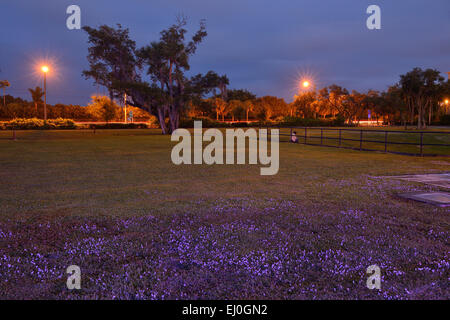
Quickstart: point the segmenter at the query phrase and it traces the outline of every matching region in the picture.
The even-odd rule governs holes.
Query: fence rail
[[[310,145],[341,148],[365,151],[379,151],[387,153],[391,153],[420,156],[450,156],[450,131],[414,131],[362,129],[346,128],[303,127],[278,127],[280,130],[280,136],[286,136],[291,137],[295,131],[299,143]],[[419,149],[415,152],[410,152],[403,150],[394,150],[388,146],[392,145],[399,146],[411,146]],[[369,144],[375,144],[381,147],[380,149],[370,148]],[[407,141],[392,141],[395,136]],[[335,141],[334,146],[327,141]],[[374,138],[377,134],[381,139]],[[350,137],[344,137],[345,134],[352,136]],[[354,144],[349,146],[348,141]],[[440,143],[439,140],[444,141],[444,143]]]

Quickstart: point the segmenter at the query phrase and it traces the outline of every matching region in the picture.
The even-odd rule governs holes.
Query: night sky
[[[140,0],[117,1],[105,0],[68,1],[64,0],[16,0],[12,1],[0,0],[0,78],[12,82],[6,93],[30,99],[28,88],[42,85],[42,75],[37,68],[46,60],[51,69],[48,80],[48,103],[60,102],[85,105],[97,90],[92,81],[83,79],[81,73],[87,66],[87,34],[81,30],[67,30],[66,25],[66,8],[73,3],[81,7],[82,26],[112,25],[119,23],[130,29],[131,37],[141,46],[158,39],[160,31],[174,23],[177,15],[183,14],[189,18],[188,28],[191,32],[197,30],[200,19],[206,19],[208,35],[191,61],[191,69],[194,74],[211,70],[228,75],[231,88],[245,88],[259,95],[276,95],[290,101],[297,90],[298,80],[304,75],[309,76],[320,87],[335,83],[350,89],[365,91],[369,89],[383,90],[398,80],[400,74],[410,71],[414,67],[435,68],[443,72],[450,71],[450,0],[370,0],[273,0],[176,0],[172,1]],[[382,12],[382,30],[368,30],[366,26],[366,8],[372,4],[380,5]]]

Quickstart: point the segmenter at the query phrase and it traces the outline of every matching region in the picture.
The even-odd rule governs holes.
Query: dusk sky
[[[139,47],[158,39],[160,31],[174,23],[177,15],[183,14],[189,18],[189,32],[197,30],[200,19],[206,19],[208,35],[191,61],[192,74],[213,70],[230,78],[230,88],[245,88],[259,95],[276,95],[291,101],[296,91],[299,78],[304,74],[309,75],[320,88],[334,83],[348,88],[363,91],[370,89],[383,90],[398,81],[400,74],[410,71],[414,67],[435,68],[442,72],[450,71],[450,0],[402,0],[392,1],[370,0],[280,0],[276,1],[258,0],[178,0],[174,1],[138,0],[118,1],[98,0],[82,1],[70,0],[8,1],[2,0],[0,26],[0,79],[9,79],[11,86],[6,93],[30,99],[28,88],[42,85],[42,76],[37,67],[46,60],[52,69],[48,79],[48,103],[60,102],[85,105],[96,90],[91,80],[85,80],[80,73],[87,68],[87,34],[81,30],[67,30],[66,25],[66,8],[73,3],[81,7],[82,26],[112,25],[119,23],[130,29],[130,34]],[[382,12],[382,30],[368,30],[366,26],[366,8],[372,4],[380,5]]]

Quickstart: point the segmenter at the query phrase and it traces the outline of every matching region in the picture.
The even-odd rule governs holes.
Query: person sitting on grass
[[[293,143],[298,143],[298,139],[296,135],[296,131],[292,131],[294,132],[292,133],[290,142]]]

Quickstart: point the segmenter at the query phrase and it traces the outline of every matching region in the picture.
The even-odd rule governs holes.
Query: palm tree
[[[33,101],[35,105],[35,110],[37,115],[38,109],[38,103],[43,103],[42,97],[44,96],[44,92],[43,92],[42,88],[38,87],[37,86],[34,90],[30,88],[28,90],[30,93],[32,97],[32,101]]]
[[[5,89],[6,87],[10,87],[10,84],[8,80],[0,80],[0,88],[4,89],[3,90],[3,103],[5,107],[6,104],[5,93]]]

